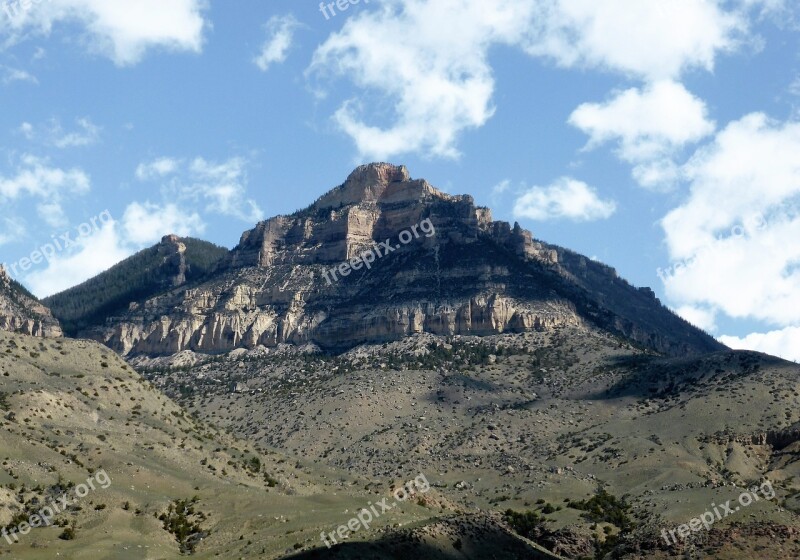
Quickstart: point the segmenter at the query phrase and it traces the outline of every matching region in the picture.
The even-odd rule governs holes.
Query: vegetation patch
[[[163,524],[163,528],[174,536],[178,542],[182,553],[191,554],[195,551],[197,544],[209,534],[201,528],[200,523],[206,520],[206,515],[195,509],[199,498],[195,496],[191,499],[177,500],[169,505],[167,512],[161,514],[158,518]]]

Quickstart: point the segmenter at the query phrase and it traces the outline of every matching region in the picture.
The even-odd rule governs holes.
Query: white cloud
[[[443,0],[437,1],[404,0],[385,4],[374,11],[362,11],[348,19],[341,31],[333,34],[316,50],[307,74],[316,77],[341,76],[350,79],[368,95],[342,102],[334,117],[336,124],[354,140],[361,155],[373,159],[387,159],[400,154],[420,152],[435,156],[453,158],[459,156],[455,144],[460,133],[467,129],[482,126],[495,112],[491,104],[494,82],[487,58],[491,45],[519,43],[526,31],[533,13],[533,3],[526,0],[496,0],[492,2],[476,2],[469,0]],[[391,112],[382,119],[379,111],[361,110],[371,103],[373,92],[380,101],[390,100]],[[366,112],[391,123],[384,126],[364,121],[363,116]]]
[[[181,164],[180,160],[168,157],[161,157],[149,162],[140,164],[136,170],[136,177],[141,181],[145,181],[167,176],[177,172]]]
[[[493,186],[491,190],[491,199],[493,203],[497,203],[497,202],[504,193],[507,192],[511,185],[511,180],[506,179]]]
[[[133,253],[132,248],[122,243],[118,235],[115,222],[110,221],[92,234],[75,240],[76,245],[70,251],[57,254],[48,261],[48,266],[39,270],[35,270],[25,276],[22,281],[37,297],[45,297],[59,292],[76,285],[104,271]]]
[[[687,91],[683,85],[670,81],[659,81],[643,89],[633,88],[617,93],[605,103],[586,103],[578,107],[569,118],[569,123],[585,132],[590,138],[587,148],[593,148],[608,142],[618,142],[618,154],[621,159],[634,165],[633,175],[643,186],[652,187],[673,184],[679,177],[679,171],[672,159],[684,145],[697,142],[714,132],[715,124],[708,119],[705,103]]]
[[[495,114],[492,100],[495,84],[488,56],[494,46],[507,45],[567,67],[577,66],[619,73],[652,82],[677,79],[688,69],[712,70],[719,54],[734,51],[752,39],[749,29],[753,11],[766,5],[763,0],[570,0],[496,0],[488,3],[469,0],[396,0],[349,17],[341,30],[332,34],[316,50],[306,75],[323,80],[340,77],[352,81],[361,95],[342,101],[332,117],[339,128],[353,139],[362,158],[388,159],[408,152],[448,158],[458,157],[457,140],[464,131],[482,126]],[[669,178],[670,167],[643,165],[636,175],[645,182]],[[329,81],[319,87],[321,95],[329,95]]]
[[[735,50],[746,36],[748,21],[741,9],[725,10],[726,6],[741,6],[741,3],[718,0],[574,0],[566,1],[547,0],[537,3],[540,8],[539,18],[533,24],[537,31],[525,49],[531,54],[548,57],[565,67],[581,66],[607,69],[650,80],[677,78],[686,70],[694,68],[712,71],[717,53]]]
[[[51,131],[54,145],[59,148],[86,146],[94,143],[98,140],[101,128],[95,125],[87,118],[81,118],[76,121],[79,130],[71,132],[63,132],[57,121],[54,121],[54,127]]]
[[[701,140],[714,131],[714,123],[708,120],[705,103],[688,92],[682,84],[664,80],[650,85],[644,90],[633,88],[618,93],[610,100],[602,104],[588,103],[579,106],[570,117],[569,122],[590,135],[590,145],[595,146],[608,141],[619,140],[622,153],[629,159],[648,159],[661,153],[666,144],[667,148]]]
[[[44,202],[37,205],[37,213],[42,220],[52,227],[62,227],[68,223],[64,210],[60,202]]]
[[[37,78],[35,76],[24,70],[13,68],[8,66],[0,65],[0,71],[2,71],[2,82],[6,85],[16,82],[27,82],[35,84],[39,83]]]
[[[732,348],[757,351],[795,361],[800,361],[800,327],[788,327],[783,329],[762,333],[751,333],[743,338],[732,336],[723,336],[719,337],[720,342]]]
[[[12,177],[7,177],[0,175],[0,197],[14,199],[23,194],[42,197],[52,196],[65,191],[77,193],[86,193],[90,187],[90,179],[84,172],[76,168],[65,170],[48,166],[47,160],[31,155],[23,155],[17,168],[16,175]]]
[[[275,63],[281,63],[285,61],[292,43],[295,29],[298,27],[299,23],[292,14],[282,16],[273,16],[266,25],[268,38],[262,47],[261,52],[258,56],[254,58],[254,63],[263,71],[267,71],[270,66]]]
[[[733,318],[749,318],[780,326],[790,326],[796,323],[800,300],[800,160],[800,122],[781,123],[770,121],[764,114],[756,113],[731,123],[719,133],[713,143],[699,151],[686,166],[684,173],[691,183],[691,192],[685,203],[671,211],[662,221],[673,268],[662,275],[668,297],[679,306],[699,306],[724,313]]]
[[[18,129],[19,133],[26,137],[26,139],[31,140],[34,138],[34,126],[27,122],[23,122]]]
[[[161,157],[149,162],[142,163],[137,167],[136,175],[139,180],[146,181],[168,180],[162,185],[166,195],[170,200],[176,199],[187,202],[205,201],[207,211],[235,217],[248,222],[260,221],[264,214],[255,201],[247,197],[247,160],[240,157],[234,157],[222,162],[215,162],[198,157],[188,162],[170,157]]]
[[[12,175],[0,175],[0,203],[8,203],[7,212],[11,212],[10,205],[19,200],[28,197],[38,199],[36,206],[38,215],[44,222],[53,227],[65,226],[66,220],[62,206],[65,196],[81,196],[91,189],[90,177],[80,168],[64,169],[51,166],[46,159],[27,154],[21,156]]]
[[[506,179],[492,187],[492,195],[500,195],[506,192],[510,186],[510,180]]]
[[[167,204],[161,206],[147,202],[141,204],[135,201],[127,207],[122,219],[122,228],[125,234],[124,238],[127,242],[142,245],[158,242],[164,235],[173,234],[183,237],[204,232],[205,225],[199,215],[195,212],[190,214],[183,211],[176,204]]]
[[[87,117],[76,119],[76,129],[72,131],[65,131],[58,119],[53,118],[45,125],[35,126],[28,122],[23,122],[16,130],[28,140],[35,141],[62,149],[66,148],[87,146],[97,142],[102,128],[96,125]]]
[[[247,179],[246,168],[247,162],[242,158],[233,158],[221,163],[208,161],[202,158],[197,158],[189,165],[192,192],[201,194],[208,202],[208,209],[214,211],[250,222],[260,221],[263,217],[263,213],[254,200],[245,198]]]
[[[717,328],[716,321],[716,311],[693,306],[686,305],[674,310],[677,314],[697,327],[709,333],[715,332]]]
[[[574,221],[589,221],[608,218],[616,211],[616,203],[609,200],[602,200],[594,189],[583,182],[567,177],[563,177],[546,187],[533,187],[517,199],[513,211],[515,217],[537,220],[566,219]]]
[[[44,0],[33,4],[29,9],[20,9],[15,16],[7,19],[7,24],[0,28],[0,35],[6,35],[6,42],[20,41],[33,34],[49,34],[54,25],[67,22],[77,22],[85,28],[85,35],[81,38],[89,50],[110,58],[118,65],[123,66],[138,63],[149,48],[161,48],[177,51],[201,52],[203,42],[203,31],[207,25],[202,15],[207,3],[202,0],[138,0],[134,2],[123,0]]]

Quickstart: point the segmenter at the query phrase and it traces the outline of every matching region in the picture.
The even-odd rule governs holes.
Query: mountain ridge
[[[209,274],[197,283],[179,282],[154,288],[147,296],[127,302],[115,315],[92,322],[76,333],[102,342],[124,355],[166,356],[185,350],[216,354],[239,348],[275,347],[282,343],[309,344],[331,351],[342,351],[362,343],[381,343],[422,332],[443,335],[483,335],[592,324],[665,354],[700,354],[725,347],[666,309],[649,289],[637,289],[618,277],[612,268],[562,248],[536,240],[530,232],[515,224],[493,220],[490,209],[475,205],[473,196],[444,194],[423,179],[412,179],[406,167],[377,162],[356,168],[343,183],[322,195],[311,205],[292,214],[273,217],[244,232],[238,245],[209,267]],[[381,243],[391,252],[370,267],[331,284],[324,279],[327,268],[357,259]],[[399,235],[427,220],[436,233],[398,244]]]
[[[175,235],[165,235],[159,244],[138,252],[100,274],[78,285],[43,299],[43,303],[49,306],[60,319],[67,333],[73,335],[99,317],[105,318],[127,308],[131,302],[148,297],[170,287],[179,286],[198,280],[211,271],[218,260],[228,251],[206,241],[190,238],[181,238]],[[110,295],[109,283],[112,287]]]

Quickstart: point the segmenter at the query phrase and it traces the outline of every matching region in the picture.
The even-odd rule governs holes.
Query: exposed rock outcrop
[[[52,315],[50,310],[24,291],[21,287],[9,277],[5,269],[0,265],[0,329],[9,331],[18,332],[32,336],[49,337],[58,337],[63,336],[59,323]]]
[[[329,350],[342,350],[361,343],[390,341],[419,332],[447,335],[484,335],[591,323],[665,352],[695,353],[718,349],[722,346],[671,314],[654,298],[619,279],[613,269],[534,239],[531,233],[514,224],[493,220],[489,209],[476,206],[471,195],[454,196],[439,191],[424,180],[411,179],[406,167],[380,163],[358,167],[345,181],[302,211],[266,220],[242,235],[239,245],[215,266],[214,273],[203,281],[179,285],[129,306],[127,311],[81,333],[102,341],[123,354],[168,355],[184,350],[217,353],[239,348],[312,343]],[[383,254],[367,267],[353,259],[382,245]],[[343,266],[348,260],[354,269],[331,280],[330,269]]]

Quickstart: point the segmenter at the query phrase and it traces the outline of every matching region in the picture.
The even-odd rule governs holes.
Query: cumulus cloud
[[[783,329],[762,333],[752,333],[742,338],[734,336],[720,336],[719,341],[731,348],[757,351],[795,361],[800,361],[800,327],[788,327]]]
[[[548,57],[563,67],[583,67],[602,68],[651,81],[676,78],[688,69],[712,70],[718,53],[735,50],[746,37],[748,26],[746,10],[750,5],[734,2],[685,0],[577,0],[566,1],[546,0],[537,3],[541,10],[533,25],[537,31],[531,38],[525,50],[533,55]],[[753,6],[762,2],[748,2]]]
[[[617,93],[605,103],[586,103],[578,107],[569,118],[569,123],[585,132],[589,137],[588,149],[610,142],[617,142],[617,155],[623,160],[634,165],[633,174],[639,183],[647,187],[669,186],[679,179],[679,170],[673,158],[685,145],[698,142],[714,132],[715,124],[708,119],[705,103],[687,91],[683,85],[672,81],[661,81],[649,85],[643,89],[633,88]]]
[[[594,189],[585,183],[568,177],[562,177],[552,184],[545,187],[534,186],[516,200],[513,212],[515,217],[542,221],[546,220],[565,219],[575,221],[590,221],[608,218],[616,211],[616,203],[609,200],[602,200]]]
[[[167,157],[161,157],[149,162],[142,163],[138,165],[135,173],[137,178],[141,181],[146,181],[170,175],[177,172],[182,162],[178,159]]]
[[[267,71],[272,64],[284,62],[288,56],[288,52],[292,44],[295,30],[300,24],[292,14],[283,16],[273,16],[266,25],[268,38],[262,46],[260,54],[254,58],[254,63],[263,71]]]
[[[362,157],[382,160],[409,152],[449,158],[458,157],[457,140],[464,131],[484,125],[495,114],[492,99],[495,85],[488,55],[494,46],[507,45],[564,67],[590,68],[629,76],[649,82],[676,82],[684,72],[694,69],[712,70],[717,57],[751,42],[750,22],[755,12],[765,8],[777,9],[777,0],[738,0],[734,1],[658,0],[497,0],[491,3],[466,0],[394,0],[352,16],[316,50],[307,74],[322,81],[340,77],[352,81],[363,95],[343,100],[332,117],[339,128],[353,139]],[[668,176],[672,168],[661,163],[639,168],[639,178],[646,183]],[[323,82],[322,94],[328,95],[328,82]],[[377,115],[369,122],[366,114]],[[403,41],[386,40],[402,36]]]
[[[27,154],[21,157],[15,175],[9,177],[0,175],[0,197],[7,199],[15,199],[23,195],[28,195],[42,198],[55,197],[64,192],[84,193],[90,189],[90,180],[87,174],[76,168],[66,170],[50,166],[48,160]]]
[[[672,264],[670,269],[661,273],[668,297],[678,305],[696,306],[722,312],[733,318],[754,319],[778,326],[795,326],[800,304],[800,192],[800,122],[773,122],[763,114],[755,113],[731,123],[719,133],[711,144],[699,150],[686,166],[684,172],[690,183],[690,194],[684,203],[667,214],[662,223]]]
[[[148,202],[142,203],[134,202],[127,207],[122,219],[122,229],[128,242],[140,245],[150,244],[159,241],[164,235],[173,234],[183,237],[203,232],[205,228],[204,222],[196,212],[186,212],[174,204],[166,204],[162,206]]]
[[[492,45],[520,43],[533,16],[534,3],[524,0],[497,0],[491,3],[462,0],[401,0],[350,16],[341,31],[332,34],[315,52],[307,75],[324,79],[331,75],[351,79],[368,96],[344,100],[333,117],[337,125],[353,139],[361,155],[373,159],[387,159],[400,154],[418,152],[451,159],[460,155],[455,145],[460,132],[481,126],[495,113],[491,100],[494,84],[487,53]],[[366,122],[364,115],[381,111],[369,111],[375,99],[390,100],[391,110],[387,115],[388,125]]]
[[[205,202],[205,210],[237,218],[247,222],[254,222],[263,219],[263,212],[255,201],[247,196],[247,160],[240,157],[234,157],[224,161],[211,161],[201,157],[197,157],[189,161],[168,157],[161,157],[139,165],[136,170],[136,176],[141,181],[160,181],[167,197],[180,200],[188,203]]]
[[[20,41],[31,35],[48,35],[56,24],[76,22],[84,27],[83,42],[89,50],[111,59],[119,66],[131,65],[140,61],[148,49],[157,48],[178,51],[201,52],[204,30],[207,26],[202,13],[208,4],[202,0],[139,0],[132,2],[125,0],[48,0],[33,3],[30,7],[17,9],[0,29],[0,36],[4,35],[7,43]]]
[[[263,217],[263,212],[254,200],[246,198],[247,184],[246,161],[242,158],[232,158],[223,162],[211,162],[201,158],[196,158],[189,166],[190,176],[192,180],[192,192],[201,194],[208,203],[207,209],[225,215],[236,217],[244,221],[251,222],[260,221]]]
[[[62,206],[62,201],[66,195],[82,195],[90,190],[90,177],[79,168],[65,169],[51,166],[48,160],[28,154],[21,157],[12,175],[8,176],[0,174],[0,202],[12,202],[25,197],[30,197],[38,199],[37,208],[39,215],[49,226],[61,226],[65,221]]]

